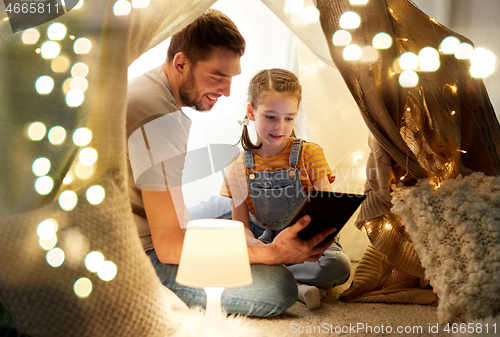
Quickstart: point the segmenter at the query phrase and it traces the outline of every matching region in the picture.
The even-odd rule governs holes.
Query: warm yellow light
[[[355,29],[359,27],[361,22],[361,19],[357,13],[350,11],[346,12],[344,12],[341,16],[339,20],[340,27],[343,29]]]
[[[31,28],[30,29],[24,30],[21,38],[24,44],[36,44],[40,36],[40,34],[37,29]]]
[[[41,48],[36,48],[35,51],[36,54],[40,54],[41,52]]]
[[[440,59],[439,52],[434,48],[430,47],[426,47],[422,49],[421,50],[418,56],[421,70],[430,72],[438,70],[440,66]]]
[[[351,43],[352,38],[351,34],[348,31],[344,30],[339,30],[335,32],[332,38],[332,41],[335,46],[346,46]]]
[[[60,52],[60,46],[57,42],[53,41],[48,41],[44,43],[43,43],[41,47],[41,56],[46,59],[52,59],[58,56]]]
[[[402,55],[401,56],[399,60],[399,66],[404,70],[416,70],[419,66],[419,59],[417,55],[411,52],[407,52]]]
[[[399,82],[402,87],[414,87],[418,84],[419,80],[419,76],[418,75],[415,71],[411,70],[405,70],[400,74],[399,78]]]
[[[457,37],[453,36],[449,36],[442,40],[440,47],[440,51],[444,54],[455,54],[458,50],[460,47],[460,41]]]
[[[86,195],[88,202],[94,205],[100,204],[104,199],[105,197],[105,191],[103,187],[98,185],[94,185],[90,187],[89,187],[86,193]]]
[[[355,61],[360,59],[362,55],[362,48],[355,44],[350,44],[344,48],[343,54],[343,58],[347,61]]]
[[[45,136],[46,130],[46,128],[44,124],[40,122],[34,122],[29,125],[28,130],[28,137],[32,140],[37,141],[41,140]]]
[[[115,264],[111,261],[104,261],[106,262],[102,263],[97,272],[98,277],[102,280],[105,281],[110,281],[114,279],[117,273],[117,268]]]
[[[35,191],[41,195],[46,195],[51,192],[54,183],[53,182],[52,178],[48,176],[44,176],[37,178],[35,182]]]
[[[319,11],[316,7],[312,6],[307,6],[302,9],[302,10],[300,14],[301,20],[302,22],[307,23],[317,22],[319,19],[320,14]]]
[[[54,145],[59,145],[63,143],[65,141],[66,137],[66,131],[63,127],[59,126],[55,126],[49,130],[48,137],[49,141]]]
[[[71,89],[70,87],[72,79],[74,79],[71,77],[69,78],[68,78],[63,82],[62,89],[64,94],[67,95],[68,93]]]
[[[65,176],[63,180],[63,184],[67,184],[66,185],[71,183],[72,182],[74,178],[72,174],[70,173],[72,172],[68,172],[66,176]]]
[[[77,296],[82,299],[87,297],[91,294],[92,290],[92,283],[88,278],[82,277],[77,280],[74,285],[74,291]],[[80,0],[81,3],[84,0]]]
[[[456,113],[457,112],[453,110],[452,112],[451,110],[451,115],[455,115]]]
[[[464,153],[464,154],[468,152],[465,150],[458,149],[457,151],[460,152]]]
[[[99,252],[95,251],[88,253],[85,258],[84,262],[87,269],[92,272],[97,272],[101,267],[105,260],[103,254]]]
[[[149,6],[150,0],[132,0],[132,7],[135,8],[147,8]]]
[[[45,239],[39,238],[39,244],[41,248],[47,251],[50,250],[56,246],[57,242],[57,237],[58,236],[54,235],[48,239]]]
[[[475,78],[484,78],[490,76],[495,71],[497,62],[497,58],[495,54],[488,50],[484,48],[477,48],[473,50],[470,56],[470,60],[471,64],[470,71],[471,75]]]
[[[51,93],[54,87],[54,82],[52,78],[48,76],[44,75],[39,77],[38,78],[35,83],[35,88],[38,93],[43,95]]]
[[[79,63],[75,63],[71,69],[71,75],[74,77],[85,77],[87,76],[89,72],[89,68],[88,65],[82,62],[77,62]]]
[[[87,147],[87,148],[82,149],[79,154],[79,159],[82,164],[88,166],[92,165],[97,161],[98,155],[97,151],[91,147]]]
[[[92,139],[92,131],[87,128],[83,127],[75,130],[73,134],[73,142],[78,146],[85,146],[89,144]]]
[[[362,48],[362,52],[361,61],[368,62],[373,62],[377,60],[379,56],[379,54],[378,50],[377,50],[371,46],[366,46]]]
[[[32,169],[33,173],[37,176],[43,176],[47,174],[50,170],[51,166],[50,160],[44,157],[40,157],[35,160],[32,165]]]
[[[74,42],[74,46],[73,47],[76,54],[85,54],[89,53],[92,47],[92,44],[90,40],[86,38],[79,38]]]
[[[65,37],[67,30],[66,26],[64,24],[60,23],[53,23],[48,27],[47,32],[49,39],[54,40],[61,40]]]
[[[392,37],[388,34],[384,32],[380,32],[373,37],[372,42],[372,46],[376,49],[387,49],[391,47],[393,42]]]
[[[113,7],[113,11],[115,16],[123,16],[128,15],[131,11],[132,7],[129,1],[123,0],[119,0],[117,1],[116,1]]]
[[[38,224],[37,229],[37,235],[38,235],[40,239],[47,240],[53,237],[57,232],[58,228],[58,224],[56,220],[54,219],[47,219],[43,221]]]
[[[79,107],[83,102],[85,98],[84,93],[83,91],[76,89],[70,89],[66,95],[66,102],[68,106],[73,107]],[[71,81],[70,83],[70,88],[71,86]]]
[[[469,59],[474,49],[472,45],[469,44],[464,42],[459,45],[459,49],[455,52],[455,56],[457,59],[464,60]]]
[[[70,89],[73,90],[80,90],[78,91],[84,92],[87,90],[88,86],[88,81],[83,77],[76,77],[72,79],[70,83]]]
[[[56,73],[62,73],[67,71],[69,67],[69,61],[67,57],[61,56],[59,56],[57,57],[51,61],[51,69]]]
[[[299,14],[302,10],[304,7],[303,0],[285,0],[284,9],[285,14]]]
[[[58,267],[62,265],[65,259],[65,255],[63,250],[59,248],[56,248],[49,250],[46,255],[46,259],[47,263],[53,267]]]
[[[76,176],[80,179],[87,179],[92,176],[93,172],[93,167],[92,165],[88,166],[85,165],[80,162],[78,162],[75,166],[75,172]]]
[[[62,209],[66,211],[70,211],[76,207],[78,200],[76,193],[70,190],[65,190],[67,191],[62,192],[59,197],[59,204]]]

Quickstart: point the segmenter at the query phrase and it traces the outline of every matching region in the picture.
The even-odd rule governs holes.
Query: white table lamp
[[[195,288],[204,288],[207,298],[206,310],[204,319],[196,329],[199,336],[207,329],[218,331],[213,333],[221,337],[225,334],[230,336],[230,330],[222,316],[221,299],[224,288],[231,288],[247,286],[253,282],[250,267],[247,247],[243,223],[239,221],[220,219],[201,219],[188,221],[176,281],[182,285]]]

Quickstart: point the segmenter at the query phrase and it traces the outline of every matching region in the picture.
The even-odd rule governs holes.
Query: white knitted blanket
[[[414,187],[402,188],[394,188],[392,212],[400,215],[420,257],[426,276],[439,298],[438,317],[441,322],[451,322],[468,321],[479,318],[483,318],[497,314],[500,310],[500,177],[489,177],[477,172],[467,176],[445,181],[439,187],[429,180],[422,181]]]

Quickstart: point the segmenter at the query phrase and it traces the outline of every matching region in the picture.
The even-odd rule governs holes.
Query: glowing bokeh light
[[[76,193],[70,190],[65,190],[67,191],[62,192],[59,197],[59,204],[62,209],[66,211],[70,211],[76,207],[78,200]]]
[[[430,72],[438,70],[440,66],[440,57],[439,53],[435,48],[431,47],[426,47],[422,49],[421,50],[418,56],[421,70]]]
[[[35,85],[36,90],[38,93],[43,95],[51,93],[54,87],[54,81],[51,77],[46,75],[42,75],[36,80]]]
[[[419,76],[418,75],[415,71],[411,70],[405,70],[400,74],[399,78],[399,82],[401,86],[407,88],[414,87],[418,84],[419,80]]]
[[[37,227],[37,235],[42,239],[47,240],[51,238],[56,234],[58,229],[57,223],[58,222],[53,219],[47,219],[41,222],[40,222],[38,226]]]
[[[68,58],[63,56],[58,56],[51,61],[51,69],[56,73],[62,73],[67,71],[69,67],[69,63],[70,65]]]
[[[72,79],[70,83],[70,90],[78,90],[82,92],[84,92],[87,90],[88,86],[88,81],[83,77],[76,77]]]
[[[103,263],[104,263],[105,259],[102,253],[95,251],[88,253],[84,260],[85,265],[88,270],[92,272],[97,272],[100,268]]]
[[[47,176],[44,176],[37,178],[35,182],[35,191],[41,195],[46,195],[51,192],[53,187],[54,183],[51,177]]]
[[[76,176],[80,179],[87,179],[92,176],[94,170],[92,165],[87,166],[83,164],[80,162],[78,162],[75,166],[75,172]]]
[[[80,298],[86,298],[91,294],[92,290],[92,282],[87,278],[83,277],[78,279],[75,283],[73,288],[76,295]],[[81,2],[84,0],[80,0]]]
[[[371,46],[366,46],[362,48],[362,52],[361,61],[368,62],[373,62],[377,60],[379,56],[379,54],[378,50]]]
[[[63,127],[59,126],[55,126],[49,130],[48,137],[49,141],[54,145],[59,145],[63,143],[65,141],[66,137],[66,131]]]
[[[40,157],[35,160],[32,165],[32,169],[33,173],[37,176],[43,176],[47,174],[50,170],[51,166],[51,164],[50,160],[44,157]]]
[[[41,56],[46,59],[51,59],[55,58],[59,55],[60,51],[60,46],[57,42],[53,41],[48,41],[44,43],[43,43],[41,47]]]
[[[368,0],[351,0],[349,1],[351,5],[366,5],[368,2]]]
[[[285,14],[299,14],[302,10],[304,7],[303,0],[285,0],[284,9]]]
[[[68,106],[73,107],[79,107],[83,102],[85,97],[83,92],[81,90],[75,89],[70,89],[66,95],[66,102]],[[71,87],[71,83],[70,81],[70,85]]]
[[[332,41],[335,46],[346,46],[351,43],[352,37],[350,33],[348,31],[344,30],[337,30],[334,34],[332,38]]]
[[[90,40],[86,38],[78,38],[74,43],[73,49],[76,54],[85,54],[89,53],[92,47],[92,44]]]
[[[372,46],[376,49],[387,49],[391,47],[393,42],[392,37],[388,34],[384,32],[380,32],[373,37],[372,42]]]
[[[474,47],[473,46],[469,44],[464,42],[459,45],[459,49],[455,52],[455,57],[460,60],[464,60],[469,59],[474,49]]]
[[[305,6],[300,13],[300,17],[302,22],[307,23],[317,22],[319,19],[320,14],[318,9],[316,7],[312,6]]]
[[[100,204],[104,199],[105,197],[105,191],[103,187],[98,185],[94,185],[90,187],[89,187],[86,193],[86,197],[89,203],[96,205]]]
[[[88,166],[92,165],[97,161],[98,155],[97,151],[91,147],[87,147],[87,148],[82,149],[79,154],[79,159],[82,164]]]
[[[62,89],[64,94],[67,95],[67,94],[71,89],[71,82],[73,78],[71,77],[69,78],[68,78],[63,82]]]
[[[347,46],[346,46],[343,51],[343,58],[347,61],[355,61],[360,59],[362,55],[362,48],[355,44],[351,44]]]
[[[340,27],[343,29],[355,29],[359,27],[361,22],[361,19],[357,13],[350,11],[346,12],[344,12],[341,16],[339,20]]]
[[[113,12],[115,16],[123,16],[128,15],[131,11],[132,7],[129,1],[123,0],[119,0],[117,1],[116,1],[113,7]]]
[[[24,30],[21,38],[24,44],[34,44],[38,42],[40,35],[40,34],[37,29],[31,28],[30,29]]]
[[[54,40],[61,40],[66,36],[67,30],[66,26],[64,24],[60,23],[53,23],[48,27],[47,32],[49,39]]]
[[[441,42],[440,49],[441,53],[446,54],[455,54],[458,50],[460,47],[460,41],[457,37],[453,36],[448,36]]]
[[[104,261],[106,262],[102,263],[98,271],[97,272],[98,277],[102,280],[105,281],[110,281],[114,279],[117,273],[117,268],[115,264],[111,261]]]
[[[399,60],[399,66],[404,70],[416,70],[419,66],[419,59],[417,55],[411,52],[407,52],[402,55],[401,56]]]
[[[48,239],[45,239],[39,238],[39,244],[41,248],[47,251],[50,250],[56,246],[57,242],[57,237],[58,236],[54,235]]]
[[[92,131],[89,129],[85,127],[81,127],[81,128],[76,129],[73,134],[73,142],[78,146],[85,146],[89,144],[92,139]]]
[[[41,140],[45,136],[46,130],[46,128],[44,124],[40,122],[34,122],[29,125],[28,130],[28,137],[32,140],[37,141]]]
[[[472,77],[477,78],[485,78],[491,75],[495,71],[497,62],[497,58],[495,54],[488,50],[484,48],[479,47],[479,48],[474,49],[470,56],[471,65],[470,69],[470,73]]]
[[[88,65],[82,62],[78,62],[73,65],[71,69],[71,75],[74,77],[85,77],[88,75],[89,69]]]
[[[150,0],[132,0],[132,7],[135,8],[147,8],[149,6]]]
[[[64,178],[62,183],[68,185],[66,184],[70,184],[73,180],[74,179],[73,174],[70,173],[72,172],[68,172],[66,176]]]
[[[54,248],[50,250],[49,250],[46,255],[46,260],[48,264],[55,268],[61,266],[63,263],[65,259],[65,255],[63,250],[59,248]]]

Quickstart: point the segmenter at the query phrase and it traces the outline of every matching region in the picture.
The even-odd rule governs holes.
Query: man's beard
[[[199,97],[199,93],[195,86],[195,82],[193,72],[189,71],[187,80],[180,84],[179,89],[179,95],[182,102],[185,106],[192,107],[199,111],[207,111],[211,110],[213,106],[207,108],[203,107],[203,100],[202,102],[203,96]]]

